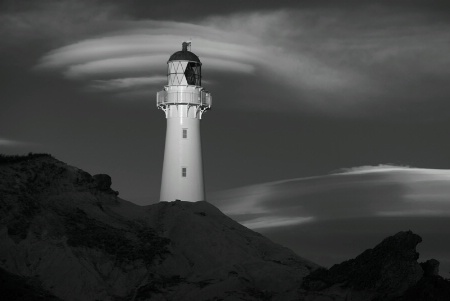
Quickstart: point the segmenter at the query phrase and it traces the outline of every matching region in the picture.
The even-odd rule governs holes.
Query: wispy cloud
[[[171,53],[179,50],[181,41],[192,39],[193,51],[200,56],[209,79],[216,83],[223,75],[245,82],[247,90],[258,90],[262,84],[271,86],[273,91],[280,91],[284,96],[276,100],[288,107],[311,108],[324,112],[357,116],[370,116],[382,111],[385,116],[400,114],[415,107],[406,105],[410,102],[427,102],[427,110],[442,106],[450,91],[444,80],[449,76],[450,54],[446,51],[450,38],[450,24],[443,22],[435,22],[430,18],[415,12],[390,12],[389,7],[368,5],[350,11],[333,8],[315,8],[242,13],[214,17],[208,16],[193,23],[185,22],[123,19],[113,22],[109,20],[114,14],[110,13],[98,32],[88,34],[72,43],[49,52],[38,62],[38,68],[57,71],[70,80],[85,81],[87,86],[93,85],[91,81],[132,78],[165,74],[165,63]],[[262,102],[258,98],[248,100],[255,108],[263,107]]]
[[[31,145],[33,144],[21,141],[14,140],[3,138],[0,137],[0,146],[3,147],[11,147],[24,146]]]
[[[256,75],[271,81],[275,80],[276,85],[288,85],[296,89],[329,91],[355,85],[364,85],[364,77],[347,69],[331,67],[308,53],[302,53],[276,42],[270,34],[276,35],[276,27],[287,25],[281,20],[289,19],[286,11],[273,13],[248,15],[247,21],[242,15],[234,15],[222,18],[211,18],[199,24],[159,21],[139,21],[127,23],[128,29],[109,33],[72,44],[55,50],[49,53],[40,60],[38,69],[59,70],[67,79],[102,80],[106,78],[122,78],[165,73],[165,62],[170,54],[180,49],[180,42],[187,39],[193,39],[193,51],[199,56],[214,80],[214,74],[226,74],[231,73]],[[287,32],[295,27],[292,23],[290,27],[277,29]],[[270,28],[275,27],[268,31],[262,30],[254,31],[258,28]],[[240,29],[234,28],[239,25]]]
[[[331,265],[356,256],[364,250],[373,246],[386,236],[402,230],[412,230],[423,237],[425,243],[420,247],[421,259],[438,258],[448,270],[449,264],[446,259],[450,248],[448,241],[450,217],[450,170],[424,169],[385,164],[376,166],[365,166],[350,168],[328,175],[306,178],[299,178],[260,184],[223,191],[209,196],[209,201],[243,225],[263,233],[271,239],[288,247],[305,257],[326,265]]]
[[[216,193],[211,197],[212,202],[228,214],[250,227],[269,228],[273,225],[279,226],[284,223],[288,225],[290,220],[294,224],[300,221],[339,219],[384,216],[450,216],[450,170],[442,170],[413,168],[390,165],[366,166],[348,169],[342,172],[319,177],[294,179],[249,186]],[[264,219],[267,223],[264,227]],[[279,223],[273,221],[284,221]]]
[[[180,32],[176,35],[165,35],[150,29],[144,34],[145,26],[155,25],[160,26],[171,26],[164,22],[144,22],[136,24],[144,27],[137,34],[135,29],[119,33],[112,37],[102,37],[81,42],[55,50],[50,53],[41,60],[38,68],[47,69],[60,69],[66,77],[76,79],[76,78],[106,76],[132,72],[140,74],[164,73],[166,61],[171,53],[180,50],[181,41],[186,40],[186,35],[182,35],[186,24],[174,22],[172,26],[180,27]],[[229,41],[228,43],[218,40],[210,40],[200,35],[209,36],[210,28],[198,26],[197,36],[191,37],[194,41],[193,51],[200,56],[202,61],[209,69],[224,72],[253,73],[261,55],[250,46],[242,46]]]
[[[402,171],[411,170],[411,168],[407,166],[398,166],[390,164],[379,164],[381,165],[371,166],[363,166],[347,168],[343,168],[335,172],[337,174],[363,174],[370,173],[383,172],[398,171]],[[417,169],[415,170],[419,170],[421,169]]]
[[[293,217],[295,218],[281,217],[271,216],[269,217],[261,217],[242,222],[243,225],[251,229],[259,229],[279,227],[296,225],[313,221],[313,217]]]
[[[92,91],[104,91],[109,92],[120,91],[130,89],[148,88],[154,85],[158,85],[161,86],[166,81],[166,77],[158,76],[151,77],[126,78],[117,79],[103,80],[93,80],[89,88]]]
[[[20,144],[19,142],[7,139],[1,139],[0,137],[0,146],[12,146]]]

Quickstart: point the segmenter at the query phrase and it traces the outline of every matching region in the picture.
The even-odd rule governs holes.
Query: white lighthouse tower
[[[157,93],[157,107],[165,112],[167,123],[166,138],[160,197],[160,201],[173,201],[177,200],[193,202],[205,200],[200,131],[200,121],[203,113],[211,107],[211,94],[201,86],[201,63],[197,55],[190,51],[190,42],[183,42],[181,51],[175,52],[168,60],[167,84],[162,91]]]

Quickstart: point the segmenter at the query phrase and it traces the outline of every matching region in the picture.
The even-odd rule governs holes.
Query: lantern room
[[[187,85],[201,86],[201,64],[200,60],[197,55],[196,55],[190,51],[190,42],[183,42],[182,46],[182,50],[174,53],[169,59],[167,63],[168,65],[168,70],[167,74],[169,86],[189,86]]]

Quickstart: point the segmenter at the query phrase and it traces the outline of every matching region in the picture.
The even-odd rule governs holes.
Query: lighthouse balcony
[[[165,90],[157,92],[157,107],[163,107],[169,105],[177,105],[177,104],[181,105],[185,104],[186,105],[197,105],[202,107],[206,109],[210,109],[212,102],[212,98],[210,93],[206,91],[168,91]]]

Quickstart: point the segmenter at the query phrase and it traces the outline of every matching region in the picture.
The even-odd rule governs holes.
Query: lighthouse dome
[[[182,50],[174,53],[169,59],[167,63],[168,67],[168,86],[186,86],[190,85],[201,86],[201,63],[197,55],[189,51],[190,49],[190,42],[183,42],[182,46]]]
[[[184,42],[183,42],[182,46],[182,50],[176,52],[170,56],[169,61],[189,61],[201,63],[199,57],[190,51],[188,50],[188,46],[190,46],[190,43]]]

